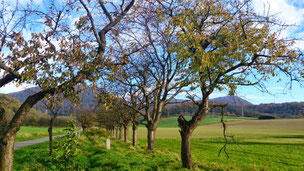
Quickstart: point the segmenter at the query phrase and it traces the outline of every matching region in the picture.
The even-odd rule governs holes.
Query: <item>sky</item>
[[[297,25],[288,29],[283,33],[283,36],[304,39],[304,0],[253,0],[253,5],[258,13],[262,13],[264,10],[269,8],[271,14],[276,14],[278,19],[287,24]],[[266,83],[265,84],[270,93],[261,92],[257,88],[253,87],[239,87],[236,92],[236,96],[237,95],[254,104],[267,103],[276,103],[293,102],[297,102],[304,101],[304,87],[301,87],[298,83],[294,83],[291,90],[288,85],[286,88],[286,80],[283,76],[282,78],[283,81],[278,83],[275,80],[271,80]],[[23,90],[27,88],[32,87],[31,85],[23,85],[16,87],[16,84],[9,84],[4,87],[0,88],[0,93],[9,93]],[[214,98],[224,96],[225,96],[229,93],[225,91],[219,92],[217,91],[212,94],[210,98]],[[297,41],[296,46],[300,48],[304,51],[304,41]],[[42,0],[35,0],[34,2],[38,4],[42,2]],[[26,3],[26,0],[21,0],[20,3]],[[182,98],[182,96],[178,96],[178,97]]]

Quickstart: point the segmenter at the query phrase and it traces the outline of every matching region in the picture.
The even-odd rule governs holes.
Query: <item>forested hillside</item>
[[[12,118],[14,114],[19,108],[21,104],[21,102],[14,98],[4,94],[0,94],[0,104],[4,107],[7,120],[10,121]],[[26,125],[47,125],[49,121],[50,117],[49,115],[41,112],[34,109],[31,109],[25,120],[23,124]]]
[[[246,109],[263,113],[266,113],[276,115],[282,118],[299,117],[303,117],[304,115],[304,102],[293,102],[289,103],[278,103],[262,104],[258,105],[246,106]]]
[[[82,103],[80,105],[81,107],[88,108],[90,109],[95,107],[96,106],[98,101],[97,100],[95,97],[96,93],[91,90],[93,89],[86,89],[83,93],[79,95],[79,97],[82,101]],[[37,87],[33,87],[35,88],[30,88],[25,90],[13,93],[11,93],[8,95],[17,99],[22,102],[24,102],[28,96],[37,92],[41,89]],[[65,100],[64,99],[63,104],[60,108],[59,115],[62,116],[68,116],[71,114],[75,113],[76,108],[75,107],[75,106],[71,104],[72,103],[67,100]],[[46,108],[44,104],[42,102],[38,102],[35,106],[34,104],[34,109],[39,110],[45,113],[49,113]]]
[[[193,115],[197,110],[197,106],[195,105],[191,102],[188,102],[184,103],[172,105],[165,107],[165,108],[162,114],[163,117],[173,116],[177,116],[182,114],[185,115]],[[225,109],[228,115],[238,116],[253,117],[259,117],[260,114],[264,112],[260,112],[253,110],[248,109],[245,107],[243,107],[243,114],[242,111],[242,106],[230,105],[228,105]],[[221,112],[221,108],[217,108],[210,111],[210,114],[218,114]],[[211,101],[210,100],[210,105],[217,102]]]
[[[212,105],[217,102],[226,103],[230,104],[225,109],[228,115],[238,116],[253,117],[258,117],[262,114],[270,114],[275,115],[280,118],[287,118],[304,117],[304,102],[280,103],[282,104],[269,103],[271,104],[249,105],[251,103],[238,97],[237,101],[245,105],[232,105],[236,103],[235,99],[236,95],[234,98],[227,98],[230,96],[225,96],[227,97],[212,99],[209,104]],[[162,117],[173,116],[177,116],[182,114],[185,115],[193,115],[197,108],[192,102],[188,102],[184,103],[176,104],[168,106],[163,110]],[[209,112],[212,114],[219,114],[221,109],[217,108],[219,109],[214,109]]]
[[[38,110],[32,108],[29,113],[26,117],[23,123],[23,125],[30,126],[48,126],[51,118],[50,115],[49,115]],[[21,106],[21,102],[15,98],[11,97],[8,95],[4,94],[0,94],[0,102],[1,106],[3,106],[5,110],[5,114],[8,122],[10,121],[15,113],[19,108]],[[69,119],[66,117],[57,117],[55,121],[54,122],[54,126],[65,126],[67,125],[66,121]]]

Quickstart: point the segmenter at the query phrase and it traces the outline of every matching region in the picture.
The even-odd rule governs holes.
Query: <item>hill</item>
[[[8,95],[4,94],[0,94],[0,104],[5,110],[6,117],[9,122],[21,105],[21,102],[15,98],[11,97]],[[47,125],[50,118],[51,117],[47,114],[41,112],[34,109],[31,109],[29,113],[26,117],[24,121],[24,125]],[[42,123],[43,122],[45,123]]]
[[[229,105],[225,109],[230,115],[237,116],[254,117],[258,117],[262,114],[271,114],[281,118],[293,118],[304,117],[304,102],[279,103],[275,103],[255,105],[239,97],[235,96],[227,96],[211,99],[209,104],[211,105],[215,102],[228,103]],[[187,103],[175,104],[168,106],[166,106],[162,114],[164,118],[165,117],[172,116],[176,116],[181,114],[186,115],[192,115],[196,112],[197,108],[192,102],[185,102]],[[217,108],[210,111],[211,114],[219,114],[221,109]]]
[[[83,93],[79,95],[79,96],[82,101],[83,102],[79,105],[82,107],[89,108],[94,108],[96,105],[98,101],[95,97],[96,93],[91,90],[93,89],[87,88]],[[40,89],[39,87],[35,87],[33,88],[25,89],[25,90],[8,94],[8,95],[17,99],[22,102],[24,102],[28,96],[29,96],[41,90]],[[70,115],[70,114],[75,112],[76,108],[75,107],[70,101],[66,100],[64,100],[60,110],[59,113],[60,116],[65,116]],[[39,110],[46,113],[49,113],[47,109],[43,103],[42,102],[38,102],[33,108],[37,110]]]
[[[220,97],[211,99],[211,101],[215,101],[220,102],[226,104],[238,106],[246,106],[253,105],[252,103],[248,102],[248,101],[241,98],[237,96],[223,96],[225,97]]]

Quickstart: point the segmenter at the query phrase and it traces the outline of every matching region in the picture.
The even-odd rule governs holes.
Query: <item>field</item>
[[[177,117],[170,117],[166,118],[162,118],[159,123],[158,126],[159,127],[165,127],[167,128],[176,127],[178,126]],[[208,115],[201,123],[201,125],[211,124],[215,123],[219,123],[221,119],[220,116],[214,116]],[[228,122],[234,121],[247,120],[251,120],[256,118],[242,117],[225,117],[225,119],[224,120]],[[190,120],[191,117],[190,116],[186,116],[184,117],[188,120]]]
[[[18,142],[30,140],[36,139],[49,136],[48,135],[48,127],[38,127],[26,126],[22,126],[20,130],[17,133],[16,138],[16,142]],[[53,130],[53,135],[56,135],[63,134],[63,128],[54,127]]]
[[[238,145],[229,143],[227,151],[230,157],[229,160],[223,153],[218,157],[219,149],[224,145],[224,141],[222,137],[222,129],[220,124],[211,124],[199,126],[193,135],[192,144],[192,153],[194,165],[196,170],[302,170],[304,167],[303,159],[304,153],[304,119],[281,119],[277,120],[247,120],[228,123],[228,130],[230,134],[234,135]],[[82,169],[89,168],[95,170],[182,170],[180,158],[180,139],[178,133],[178,128],[162,127],[157,129],[156,151],[146,151],[145,128],[139,128],[139,146],[135,148],[128,144],[115,140],[111,140],[111,150],[105,150],[105,138],[95,134],[88,136],[84,136],[79,139],[79,153],[72,164],[76,169]],[[39,170],[43,168],[47,170],[55,169],[59,167],[60,163],[54,163],[50,164],[47,149],[47,143],[44,143],[16,150],[15,163],[15,170],[24,170],[28,169]]]

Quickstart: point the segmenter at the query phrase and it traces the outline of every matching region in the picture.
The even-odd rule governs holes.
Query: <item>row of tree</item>
[[[0,39],[1,44],[0,48],[1,56],[0,65],[1,71],[0,88],[12,82],[19,84],[33,84],[40,87],[39,91],[27,97],[7,126],[1,130],[0,147],[0,170],[13,170],[13,153],[15,136],[28,112],[36,103],[43,99],[48,99],[47,105],[55,119],[57,111],[53,104],[59,104],[65,98],[75,103],[79,103],[81,99],[76,95],[88,86],[101,90],[100,102],[106,109],[116,111],[119,106],[124,106],[120,113],[131,112],[132,119],[124,123],[124,117],[118,117],[117,126],[124,126],[131,121],[135,126],[141,118],[147,129],[147,148],[151,150],[155,149],[156,130],[165,106],[170,103],[178,94],[183,93],[196,105],[197,109],[190,120],[186,120],[182,114],[178,117],[181,139],[181,156],[183,167],[192,169],[191,150],[191,137],[192,133],[200,123],[216,105],[209,105],[209,97],[214,91],[226,89],[233,95],[238,86],[246,86],[259,85],[263,87],[261,83],[281,73],[286,74],[291,81],[301,81],[303,59],[301,51],[293,47],[294,40],[280,37],[280,33],[286,26],[278,21],[270,13],[260,14],[256,13],[251,5],[251,0],[209,0],[187,1],[173,0],[164,1],[156,0],[140,0],[108,1],[79,0],[55,1],[44,2],[45,7],[35,6],[35,4],[21,5],[17,3],[8,9],[6,2],[1,4],[1,14]],[[31,32],[30,37],[22,34],[26,32]],[[200,96],[195,97],[191,91],[195,92]],[[4,111],[1,107],[1,117]]]

